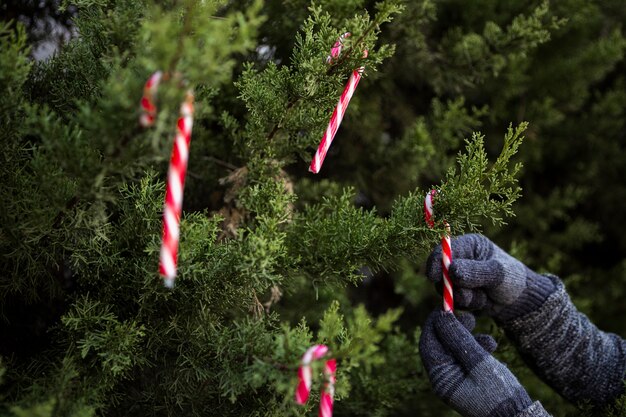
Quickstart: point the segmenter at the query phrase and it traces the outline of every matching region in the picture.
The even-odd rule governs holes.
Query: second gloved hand
[[[458,319],[451,312],[435,311],[428,318],[423,327],[419,345],[421,358],[430,378],[435,393],[465,417],[549,417],[539,402],[533,403],[525,390],[506,366],[491,355],[496,346],[494,339],[487,335],[473,336],[470,332],[475,322],[474,317],[467,312]]]
[[[450,275],[454,288],[454,302],[457,307],[474,310],[483,310],[498,320],[504,322],[533,311],[540,306],[556,288],[552,280],[548,277],[536,273],[500,248],[483,235],[475,234],[468,234],[452,239],[452,262],[450,268]],[[429,279],[438,284],[442,279],[442,253],[440,244],[432,253],[428,259],[426,272]]]

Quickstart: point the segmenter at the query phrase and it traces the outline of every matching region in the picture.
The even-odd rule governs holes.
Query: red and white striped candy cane
[[[153,125],[157,114],[157,110],[155,102],[157,90],[163,74],[161,71],[156,71],[147,81],[144,87],[143,95],[140,103],[142,112],[139,121],[142,127],[149,127]]]
[[[450,235],[450,227],[448,223],[444,221],[444,225],[447,231],[442,236],[442,260],[443,282],[444,286],[443,293],[443,307],[444,311],[454,312],[453,297],[453,293],[452,284],[449,275],[449,270],[452,257],[452,253]],[[430,228],[434,228],[434,222],[433,199],[438,191],[432,189],[426,196],[424,203],[424,213],[426,222]]]
[[[177,270],[177,259],[179,242],[180,220],[182,209],[183,193],[187,167],[193,120],[194,104],[193,106],[194,97],[192,91],[188,91],[185,100],[181,105],[179,118],[177,122],[176,134],[169,165],[163,216],[163,230],[159,264],[159,271],[164,280],[165,287],[173,288]],[[157,112],[155,100],[158,87],[163,75],[161,71],[157,71],[149,78],[144,87],[144,93],[141,100],[141,107],[140,124],[145,127],[153,126]]]
[[[339,38],[335,43],[331,49],[331,53],[330,54],[327,58],[327,63],[332,63],[333,59],[336,59],[340,54],[343,47],[343,43],[345,39],[351,36],[351,32],[347,32],[342,35]]]
[[[192,92],[188,91],[185,100],[180,107],[180,116],[177,123],[177,129],[169,166],[167,182],[163,218],[163,233],[159,269],[164,281],[165,287],[173,288],[177,270],[177,258],[179,242],[179,226],[182,209],[183,193],[187,167],[193,120],[194,104],[193,106],[194,97]]]
[[[314,345],[307,350],[303,356],[301,361],[301,365],[298,370],[298,378],[299,380],[295,396],[296,402],[301,405],[305,404],[309,397],[312,384],[312,374],[311,363],[324,357],[328,352],[328,347],[324,345]],[[327,380],[324,388],[321,394],[319,417],[332,417],[334,398],[334,385],[336,381],[335,375],[336,371],[336,359],[328,359],[324,365],[324,373]]]
[[[324,369],[324,373],[326,377],[327,381],[321,393],[320,406],[319,413],[319,417],[332,417],[333,412],[334,398],[334,385],[336,381],[335,372],[336,374],[336,359],[331,359],[325,362]]]
[[[335,108],[328,125],[309,167],[309,171],[315,174],[319,172],[329,148],[341,123],[347,108],[352,97],[360,80],[365,67],[361,66],[353,71]],[[343,39],[349,35],[349,32],[341,36],[331,51],[331,56],[326,60],[329,62],[338,56],[343,44]],[[367,51],[364,51],[364,57],[367,57]]]

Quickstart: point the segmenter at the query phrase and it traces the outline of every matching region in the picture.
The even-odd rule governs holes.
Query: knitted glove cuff
[[[552,294],[556,293],[558,288],[556,282],[560,282],[558,279],[554,280],[555,277],[548,275],[542,275],[529,271],[529,275],[527,279],[527,287],[515,303],[507,307],[497,314],[497,320],[505,324],[520,317],[537,310],[541,308]]]
[[[519,350],[539,376],[568,400],[572,402],[588,401],[595,405],[603,405],[609,403],[624,391],[623,381],[626,374],[626,341],[614,334],[602,332],[577,310],[571,301],[561,280],[554,276],[548,276],[557,288],[538,309],[502,324],[504,329],[515,342]]]
[[[552,417],[543,407],[539,401],[536,401],[527,408],[521,412],[515,415],[514,417]]]
[[[544,328],[548,322],[551,322],[554,318],[555,313],[560,314],[571,302],[567,293],[564,285],[559,278],[553,275],[546,274],[541,276],[548,279],[551,283],[552,287],[552,291],[545,297],[541,303],[525,313],[516,316],[507,320],[500,320],[505,331],[515,334],[526,334],[537,326]],[[546,286],[537,286],[537,293],[545,292]],[[541,293],[532,298],[537,302],[541,299]]]

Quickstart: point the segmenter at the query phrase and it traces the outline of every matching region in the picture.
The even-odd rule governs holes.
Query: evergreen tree
[[[0,32],[0,125],[3,137],[0,191],[0,251],[4,268],[0,280],[0,414],[56,416],[109,415],[309,415],[320,393],[316,384],[307,406],[297,407],[293,401],[299,357],[312,343],[327,343],[338,362],[336,415],[455,415],[431,393],[417,350],[420,322],[441,301],[421,273],[422,263],[445,229],[440,221],[431,231],[422,218],[423,197],[432,186],[438,189],[435,212],[450,223],[454,235],[483,229],[531,266],[562,275],[580,306],[602,327],[626,335],[624,325],[610,320],[625,312],[621,299],[626,283],[625,239],[621,229],[620,197],[624,192],[624,53],[626,42],[621,30],[626,14],[619,1],[514,2],[348,1],[181,1],[82,0],[61,2],[60,15],[73,6],[76,36],[45,62],[32,61],[27,29],[16,21],[5,22]],[[184,203],[176,288],[166,289],[157,275],[165,181],[178,107],[188,86],[196,91],[196,109]],[[307,173],[309,162],[350,72],[363,64],[367,68],[320,175]],[[557,417],[575,410],[534,378],[501,334],[499,353],[535,398]],[[145,80],[157,69],[181,76],[162,83],[159,90],[157,123],[149,130],[138,126],[139,100]],[[339,60],[327,65],[326,57],[340,33],[351,32]],[[480,326],[494,330],[487,320]]]

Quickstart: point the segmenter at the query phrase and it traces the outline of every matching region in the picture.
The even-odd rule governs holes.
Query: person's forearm
[[[568,400],[575,403],[587,401],[595,405],[603,405],[611,402],[624,391],[624,379],[626,371],[626,342],[617,335],[603,332],[590,322],[586,316],[578,311],[571,301],[559,279],[551,276],[557,288],[539,308],[532,312],[502,323],[507,333],[516,343],[522,355],[538,375]]]

